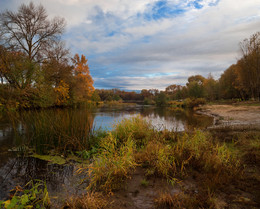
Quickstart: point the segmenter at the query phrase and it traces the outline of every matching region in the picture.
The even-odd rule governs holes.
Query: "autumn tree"
[[[5,47],[1,46],[0,47],[0,72],[2,83],[6,83],[10,85],[10,87],[18,89],[22,89],[25,88],[28,82],[27,76],[26,76],[32,67],[33,64],[29,61],[27,56],[23,53],[22,52],[8,51]]]
[[[89,67],[88,66],[86,57],[83,55],[82,54],[80,58],[78,54],[76,54],[72,60],[72,61],[74,65],[73,72],[74,78],[73,89],[74,97],[75,101],[79,101],[80,102],[90,98],[93,92],[94,92],[93,81],[89,71]]]
[[[203,84],[204,86],[205,91],[205,95],[207,99],[212,101],[213,100],[219,99],[218,98],[218,83],[213,77],[210,73],[209,76],[205,79]]]
[[[183,88],[181,85],[171,84],[173,85],[171,85],[167,87],[166,86],[165,93],[171,97],[171,99],[180,99],[182,98],[182,94],[181,92]]]
[[[240,93],[239,90],[241,90],[237,84],[236,82],[237,80],[237,76],[236,71],[237,65],[233,64],[228,69],[227,68],[221,76],[219,80],[219,97],[225,99],[239,98],[240,97]]]
[[[245,39],[244,41],[240,43],[241,53],[242,51],[242,57],[240,61],[239,62],[240,68],[237,69],[239,83],[240,82],[241,82],[245,89],[249,92],[251,97],[259,100],[260,98],[260,32],[253,34],[249,39]]]
[[[188,79],[188,83],[186,84],[189,97],[196,98],[203,98],[205,95],[205,91],[204,86],[205,78],[203,76],[199,75],[194,75],[196,76],[190,76]]]
[[[190,76],[188,79],[187,87],[189,84],[190,83],[195,82],[199,84],[200,85],[201,85],[205,82],[205,78],[203,76],[199,75],[193,75],[195,76]]]
[[[32,63],[27,70],[25,76],[27,86],[32,84],[34,81],[32,79],[36,70],[33,63],[37,62],[41,62],[46,56],[46,52],[53,47],[53,45],[59,41],[60,37],[64,30],[65,26],[65,19],[56,17],[51,20],[48,19],[47,13],[45,9],[42,5],[36,6],[31,1],[28,5],[22,4],[19,8],[17,12],[13,12],[8,10],[0,14],[0,28],[4,47],[11,52],[18,52],[26,55],[28,60]]]
[[[159,91],[161,92],[157,94],[155,98],[156,105],[159,106],[165,106],[167,103],[168,99],[166,93],[163,91]]]
[[[146,89],[142,89],[141,92],[142,99],[146,98],[150,98],[154,95]]]

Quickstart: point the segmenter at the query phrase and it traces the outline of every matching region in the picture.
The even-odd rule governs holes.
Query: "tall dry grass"
[[[118,140],[110,133],[107,137],[103,138],[100,143],[100,149],[93,159],[93,162],[86,168],[80,168],[78,171],[79,173],[86,172],[88,173],[89,184],[87,189],[94,190],[99,189],[108,193],[112,193],[112,191],[121,187],[125,179],[129,178],[129,173],[131,169],[135,168],[136,164],[134,159],[135,143],[130,136],[124,143],[118,143]]]

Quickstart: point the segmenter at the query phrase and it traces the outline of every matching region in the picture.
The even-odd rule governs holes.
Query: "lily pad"
[[[51,164],[57,164],[62,165],[66,163],[66,161],[63,157],[59,156],[45,155],[43,155],[33,154],[32,157],[47,161]]]

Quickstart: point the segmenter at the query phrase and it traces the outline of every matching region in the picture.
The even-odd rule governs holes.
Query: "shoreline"
[[[206,115],[214,118],[214,121],[212,126],[208,127],[208,129],[230,128],[235,129],[244,130],[253,129],[260,130],[260,106],[251,106],[241,105],[237,106],[233,105],[204,105],[199,108],[196,112],[198,114]]]

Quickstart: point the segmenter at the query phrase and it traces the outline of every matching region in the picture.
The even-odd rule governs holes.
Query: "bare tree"
[[[45,9],[42,5],[36,6],[31,1],[28,5],[23,4],[19,7],[18,12],[13,12],[8,10],[0,14],[0,31],[2,31],[2,35],[4,42],[5,47],[14,49],[26,53],[30,61],[38,61],[42,58],[44,49],[51,48],[53,44],[59,40],[61,35],[64,31],[65,26],[65,22],[64,18],[55,17],[51,20],[48,20],[48,16]]]
[[[53,44],[52,48],[45,49],[44,52],[43,52],[48,60],[54,59],[58,61],[59,62],[63,62],[67,63],[69,61],[70,57],[70,52],[68,48],[66,48],[65,42],[61,41],[60,41]]]

